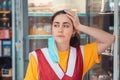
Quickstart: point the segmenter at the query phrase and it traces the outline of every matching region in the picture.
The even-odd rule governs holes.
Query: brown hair
[[[76,47],[80,45],[80,35],[77,33],[75,33],[71,38],[70,42],[70,46]],[[63,10],[61,10],[57,12],[52,16],[50,22],[52,26],[53,22],[53,21],[56,16],[60,14],[65,14],[67,13]],[[74,25],[73,28],[74,30]]]

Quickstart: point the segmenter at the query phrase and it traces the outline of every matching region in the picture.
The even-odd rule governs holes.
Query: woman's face
[[[74,31],[73,32],[73,28],[72,21],[64,14],[60,14],[56,16],[53,21],[52,28],[52,34],[54,37],[57,43],[69,43],[72,35]]]

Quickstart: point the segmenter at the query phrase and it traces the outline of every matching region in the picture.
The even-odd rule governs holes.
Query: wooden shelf
[[[7,14],[11,12],[9,11],[0,11],[0,13],[6,13]]]

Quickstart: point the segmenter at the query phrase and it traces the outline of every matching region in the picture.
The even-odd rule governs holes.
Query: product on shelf
[[[28,11],[31,12],[55,12],[59,10],[66,9],[71,9],[77,12],[86,13],[86,2],[88,1],[84,0],[43,0],[45,1],[37,0],[28,0]]]
[[[8,56],[12,56],[12,40],[2,40],[2,55],[3,57]]]
[[[70,9],[71,7],[71,2],[67,0],[54,0],[53,3],[53,7],[52,8],[54,12],[58,11],[59,10],[66,9]]]
[[[12,80],[12,58],[10,57],[0,57],[0,80]]]
[[[11,11],[12,5],[12,4],[11,0],[0,0],[0,11]]]
[[[84,0],[47,0],[43,1],[39,0],[29,0],[28,3],[28,11],[31,12],[55,12],[59,10],[66,9],[71,9],[77,11],[75,12],[86,13],[90,11],[91,11],[95,13],[102,12],[106,12],[111,11],[110,2],[109,0],[88,0],[90,1]]]
[[[3,69],[5,68],[1,69],[2,75],[2,77],[6,78],[10,78],[11,80],[12,74],[12,69],[11,68],[9,69]]]
[[[29,50],[31,51],[35,50],[39,48],[43,48],[48,46],[48,39],[31,39],[30,41],[30,45],[33,45],[31,46],[30,46]]]
[[[101,6],[103,9],[104,6],[102,2],[102,0],[92,0],[92,3],[91,0],[88,0],[87,7],[87,12],[94,13],[102,12],[101,11]]]
[[[31,26],[30,29],[30,35],[49,35],[50,33],[49,29],[50,25],[45,24],[47,25],[44,24],[43,26],[42,23],[38,24],[37,26],[35,25]],[[47,27],[49,28],[46,28]]]
[[[0,58],[2,55],[2,40],[0,40]]]
[[[51,10],[52,6],[52,0],[43,0],[45,1],[41,0],[43,1],[39,0],[28,0],[28,11],[31,12],[52,12],[52,8]]]
[[[30,21],[29,19],[29,34],[32,35],[49,35],[51,31],[51,26],[48,20],[50,19],[46,17],[29,17]]]
[[[0,39],[10,39],[12,35],[11,30],[6,29],[2,29],[1,31],[0,29]]]
[[[54,12],[59,11],[57,10],[69,9],[73,10],[77,12],[84,13],[86,13],[86,0],[54,0],[53,3],[53,7],[52,8]]]
[[[0,29],[5,28],[11,28],[12,24],[11,26],[12,20],[12,16],[11,18],[12,15],[10,10],[5,11],[1,10],[0,13]]]

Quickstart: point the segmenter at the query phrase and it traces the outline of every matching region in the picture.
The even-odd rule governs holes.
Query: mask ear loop
[[[53,62],[58,62],[59,60],[58,53],[55,41],[56,40],[52,37],[54,36],[48,38],[48,51]]]

